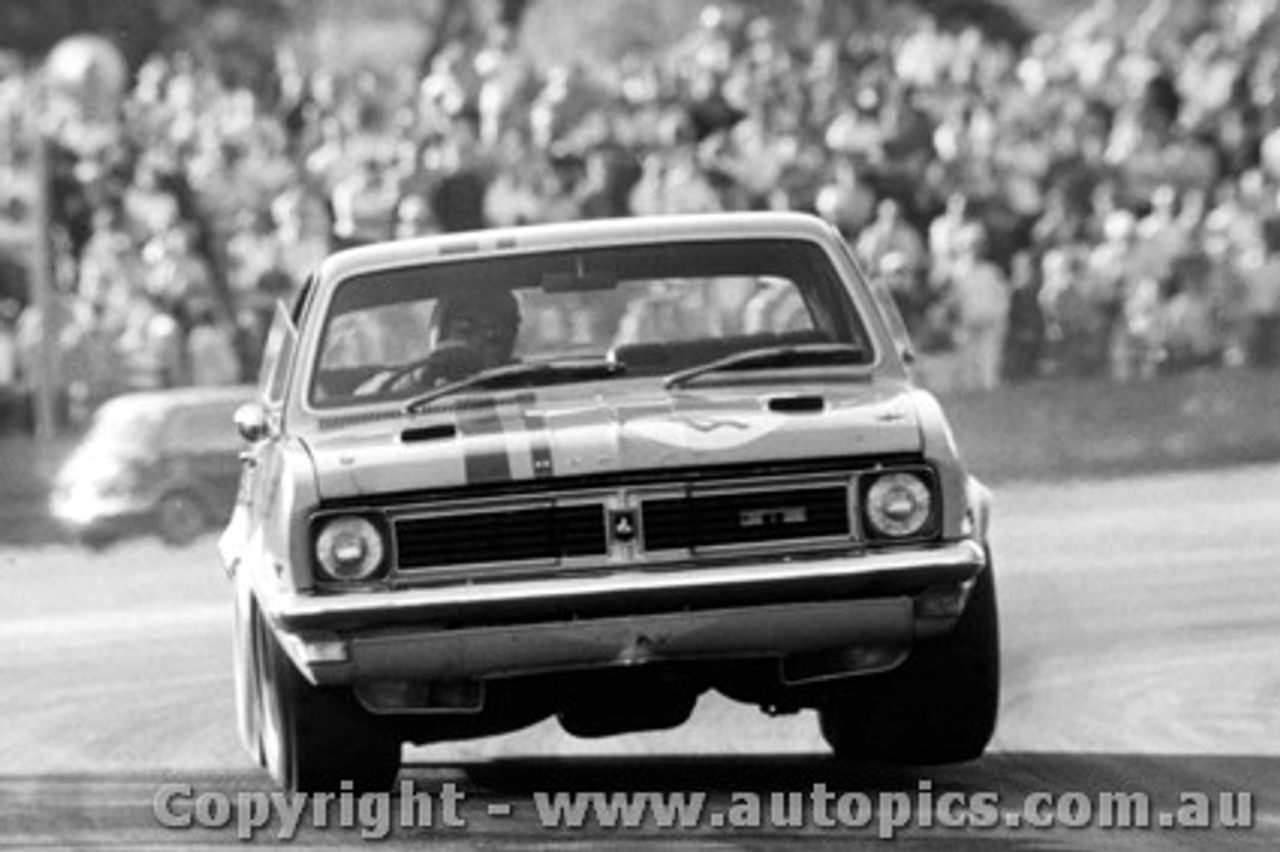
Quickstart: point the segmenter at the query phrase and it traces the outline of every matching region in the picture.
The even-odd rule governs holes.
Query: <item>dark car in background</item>
[[[102,546],[128,534],[154,534],[170,545],[183,547],[228,518],[234,502],[240,469],[238,454],[240,439],[233,420],[235,409],[253,397],[252,386],[186,388],[132,393],[111,399],[96,413],[90,428],[56,475],[50,506],[52,516],[86,546]]]

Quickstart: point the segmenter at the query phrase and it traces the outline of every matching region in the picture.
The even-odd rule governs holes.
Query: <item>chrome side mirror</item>
[[[239,433],[244,440],[252,444],[262,440],[269,435],[269,425],[264,407],[260,403],[252,402],[241,405],[235,412],[234,421]]]

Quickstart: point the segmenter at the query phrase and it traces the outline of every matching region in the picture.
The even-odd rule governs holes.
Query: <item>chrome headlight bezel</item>
[[[936,537],[940,508],[936,477],[930,469],[921,467],[888,469],[863,477],[860,490],[862,523],[868,539],[873,542],[886,543],[917,541]]]
[[[341,513],[314,518],[312,525],[312,555],[317,579],[323,582],[346,584],[364,583],[384,576],[389,569],[391,546],[387,526],[379,514]]]

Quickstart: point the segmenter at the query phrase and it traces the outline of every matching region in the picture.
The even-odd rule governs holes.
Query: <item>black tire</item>
[[[898,765],[922,765],[956,763],[977,759],[983,754],[993,734],[998,714],[1000,686],[999,636],[995,581],[991,561],[976,581],[965,610],[951,633],[920,644],[901,667],[885,674],[853,679],[837,687],[819,709],[820,728],[826,740],[840,758],[875,760]]]
[[[155,523],[157,532],[163,542],[173,547],[184,547],[191,544],[210,527],[208,511],[202,502],[193,494],[184,491],[170,493],[161,498],[155,510]]]
[[[342,792],[345,788],[356,793],[388,791],[393,785],[400,766],[400,739],[376,724],[377,720],[360,707],[349,690],[315,686],[304,678],[281,648],[259,614],[255,617],[254,644],[259,697],[262,703],[260,753],[273,779],[289,792]]]

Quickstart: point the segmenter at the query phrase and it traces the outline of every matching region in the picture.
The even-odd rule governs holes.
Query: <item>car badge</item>
[[[616,541],[624,543],[632,541],[635,537],[637,532],[637,524],[635,512],[631,510],[612,510],[610,514],[610,523],[613,537]]]
[[[805,507],[784,507],[743,511],[739,513],[739,528],[776,527],[805,524],[808,519],[808,513]]]

